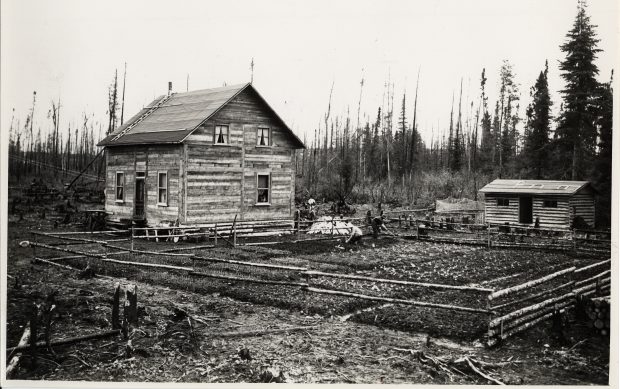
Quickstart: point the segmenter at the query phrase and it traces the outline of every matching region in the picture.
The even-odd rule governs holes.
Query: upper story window
[[[157,201],[158,205],[168,206],[167,199],[167,191],[168,187],[167,172],[158,172],[158,199]]]
[[[257,131],[257,146],[269,146],[271,145],[270,140],[270,129],[268,128],[258,128]]]
[[[229,127],[226,125],[216,125],[215,127],[214,138],[214,144],[228,144],[229,142]]]
[[[510,206],[509,199],[507,198],[498,198],[497,201],[497,206],[506,207]]]
[[[123,202],[124,200],[124,192],[125,180],[125,176],[123,172],[116,172],[115,189],[115,200],[118,202]]]

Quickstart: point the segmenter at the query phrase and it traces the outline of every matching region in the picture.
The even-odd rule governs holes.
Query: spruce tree
[[[613,129],[612,125],[613,109],[613,92],[612,88],[613,72],[609,82],[601,85],[599,89],[597,105],[598,111],[597,124],[599,128],[599,133],[598,152],[592,176],[594,185],[600,194],[597,199],[596,216],[596,224],[600,227],[604,226],[607,227],[611,225],[610,217],[611,213],[612,165],[612,135]]]
[[[599,85],[596,79],[598,68],[594,62],[599,51],[597,47],[598,40],[594,30],[595,26],[590,23],[590,19],[586,13],[586,5],[584,1],[579,1],[577,15],[572,28],[567,35],[567,41],[561,46],[561,50],[566,54],[566,58],[560,63],[560,69],[567,86],[562,90],[564,111],[560,118],[557,133],[560,160],[555,167],[560,168],[565,165],[566,158],[570,160],[569,169],[563,169],[561,177],[577,180],[586,178],[591,166],[596,146],[597,131],[596,126],[597,116],[596,97]]]
[[[552,104],[548,86],[548,63],[545,61],[545,70],[541,71],[535,84],[531,92],[532,101],[526,110],[527,122],[525,128],[525,143],[522,155],[522,160],[528,178],[542,179],[544,176],[544,169],[548,166],[549,138],[551,114],[551,108]]]

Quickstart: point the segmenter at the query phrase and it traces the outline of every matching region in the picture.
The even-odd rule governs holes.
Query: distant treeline
[[[491,105],[487,96],[487,69],[481,70],[479,95],[471,101],[463,101],[462,80],[458,95],[452,96],[448,128],[433,128],[431,143],[424,142],[419,135],[420,128],[417,117],[418,93],[417,86],[412,99],[404,94],[395,104],[394,83],[386,82],[383,100],[372,119],[360,124],[360,109],[363,92],[364,78],[360,84],[360,98],[354,105],[358,112],[341,117],[331,115],[333,83],[326,111],[311,139],[304,139],[307,147],[298,157],[298,198],[313,197],[332,201],[365,202],[375,201],[430,205],[435,199],[449,196],[477,198],[478,189],[495,178],[589,180],[599,192],[597,204],[597,221],[600,226],[609,225],[611,196],[612,80],[597,81],[598,69],[596,63],[598,39],[586,11],[585,3],[580,2],[573,27],[568,33],[566,42],[560,46],[566,58],[558,66],[566,85],[561,91],[562,101],[552,103],[548,86],[549,63],[541,61],[541,72],[529,91],[529,100],[523,101],[514,79],[515,73],[509,61],[505,60],[500,70],[499,99]],[[551,106],[560,103],[560,114],[552,118]],[[406,117],[407,106],[413,103],[413,117]],[[521,118],[521,106],[526,106]]]

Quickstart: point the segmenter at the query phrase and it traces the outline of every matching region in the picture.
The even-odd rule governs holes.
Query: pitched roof
[[[482,188],[479,192],[486,193],[503,193],[508,194],[512,193],[519,194],[531,194],[550,195],[554,194],[561,195],[570,195],[574,194],[589,184],[589,181],[566,181],[544,180],[520,180],[496,179]]]
[[[169,96],[163,95],[158,97],[115,131],[100,142],[97,146],[108,146],[146,144],[180,143],[199,126],[216,113],[239,94],[248,88],[253,90],[282,125],[294,138],[300,149],[305,147],[301,141],[258,93],[250,83],[194,91],[183,93],[174,93]]]

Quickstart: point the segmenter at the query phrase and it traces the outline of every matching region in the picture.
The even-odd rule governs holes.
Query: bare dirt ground
[[[608,384],[609,339],[595,335],[571,314],[561,335],[547,323],[507,340],[499,347],[487,350],[481,342],[486,327],[483,315],[453,313],[434,309],[396,306],[336,296],[310,295],[292,287],[252,285],[242,282],[207,279],[197,280],[167,272],[142,271],[124,266],[102,266],[92,261],[91,266],[100,277],[80,280],[80,272],[31,263],[32,249],[18,246],[19,241],[29,239],[29,230],[52,231],[52,222],[27,215],[23,221],[9,220],[7,346],[16,345],[28,320],[26,307],[55,293],[57,314],[54,318],[52,340],[109,330],[114,283],[138,285],[139,323],[131,334],[131,346],[120,336],[42,350],[36,369],[31,370],[27,352],[14,379],[49,380],[202,382],[395,383],[441,384],[448,383],[486,384],[491,382],[471,369],[446,370],[432,360],[450,362],[466,356],[480,362],[488,376],[509,384]],[[197,254],[264,263],[307,266],[317,270],[458,285],[504,286],[517,284],[535,275],[575,264],[583,265],[601,258],[542,251],[507,250],[385,239],[347,248],[338,242],[304,243],[259,247],[205,249]],[[423,297],[431,301],[477,305],[477,299],[454,292],[429,293],[409,288],[376,291],[380,286],[352,281],[346,286],[369,294],[375,292],[403,298]],[[309,326],[307,330],[251,336],[242,332]],[[204,264],[205,269],[217,272],[244,272],[241,268],[227,268]],[[161,250],[171,244],[144,242],[141,246]],[[83,269],[86,263],[82,259],[62,262]],[[165,263],[180,264],[187,259],[171,258]],[[340,280],[323,280],[331,287],[338,287]],[[39,251],[37,255],[57,256]],[[189,320],[179,309],[191,314]],[[290,277],[279,273],[279,279]]]

